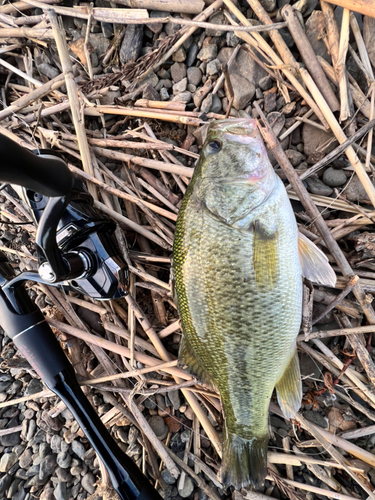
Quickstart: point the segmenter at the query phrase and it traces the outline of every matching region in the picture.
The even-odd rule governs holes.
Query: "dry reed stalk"
[[[12,102],[12,104],[0,112],[0,121],[3,120],[11,115],[16,113],[27,106],[32,102],[41,98],[47,95],[52,91],[61,87],[65,82],[64,75],[59,75],[43,85],[37,87],[37,90],[31,91],[27,94]]]
[[[160,363],[160,369],[156,366],[148,367],[120,373],[116,374],[93,379],[89,379],[80,381],[80,385],[90,385],[102,383],[111,381],[119,379],[135,377],[143,374],[152,372],[160,370],[162,371],[166,368],[177,366],[179,360],[174,360],[167,363]]]
[[[196,25],[191,27],[180,31],[178,34],[179,35],[171,48],[169,49],[159,58],[147,69],[142,73],[141,77],[137,77],[138,82],[139,81],[153,71],[166,62],[185,42],[198,28]],[[199,14],[192,20],[196,21],[204,21],[221,8],[223,1],[221,0],[215,0],[212,4],[208,6]]]
[[[364,344],[362,340],[362,336],[358,334],[354,334],[347,337],[349,343],[353,349],[353,351],[357,356],[368,377],[373,386],[375,386],[375,365],[371,357],[369,352]],[[342,313],[339,317],[343,327],[351,327],[351,324],[348,318]]]
[[[84,123],[82,119],[81,108],[77,86],[73,74],[72,64],[70,58],[64,30],[61,21],[59,22],[55,11],[49,9],[48,14],[54,34],[58,52],[65,79],[67,91],[69,97],[70,109],[76,133],[83,169],[83,170],[94,178],[94,169],[91,160]],[[97,199],[97,189],[92,185],[88,185],[88,190],[95,200]]]
[[[25,38],[43,40],[53,40],[54,36],[52,30],[43,28],[36,28],[18,27],[16,28],[0,28],[0,38],[8,38],[12,37],[17,38]]]
[[[328,497],[337,500],[355,500],[355,497],[354,497],[333,491],[328,490],[314,486],[304,483],[300,483],[296,481],[292,481],[288,479],[282,479],[286,484],[300,489]],[[274,480],[273,476],[267,476],[267,479]]]
[[[320,320],[327,314],[339,305],[344,298],[351,292],[354,285],[358,282],[359,278],[358,276],[354,275],[349,280],[344,290],[329,304],[327,306],[319,315],[319,316],[313,319],[312,325],[316,324],[319,320]]]
[[[375,397],[368,389],[366,385],[364,385],[368,383],[367,377],[362,374],[357,372],[350,367],[345,370],[345,374],[352,382],[354,384],[367,395],[370,400],[375,404]],[[326,357],[332,364],[334,366],[340,370],[343,370],[344,364],[326,347],[324,343],[317,339],[311,339],[311,341]]]
[[[372,86],[370,110],[370,115],[369,119],[372,120],[374,117],[375,95],[375,89],[374,74],[366,46],[363,39],[361,31],[359,27],[358,22],[353,13],[350,13],[350,23],[357,45],[358,50],[360,54],[361,61],[364,67],[365,75]],[[371,129],[368,135],[367,146],[366,163],[366,167],[369,168],[370,166],[370,161],[372,145],[373,134],[373,130]]]
[[[372,425],[367,427],[361,428],[355,430],[349,431],[342,433],[340,437],[344,439],[355,439],[366,436],[371,435],[375,433],[375,425]]]
[[[21,1],[17,1],[12,3],[3,5],[0,6],[0,13],[5,14],[10,14],[14,13],[18,11],[30,10],[30,4],[26,2]],[[43,3],[49,4],[53,4],[58,3],[59,0],[45,0],[45,2]]]
[[[301,56],[306,66],[319,89],[333,112],[340,109],[340,104],[328,81],[324,72],[317,58],[309,40],[304,31],[294,10],[289,4],[282,8],[282,14],[287,23],[290,32],[293,38]]]
[[[189,167],[180,166],[178,165],[145,158],[118,152],[106,149],[105,148],[93,147],[93,149],[99,156],[103,156],[109,158],[125,162],[131,162],[137,165],[161,171],[166,172],[172,173],[190,178],[192,177],[194,169]]]
[[[18,398],[13,399],[5,402],[0,403],[0,408],[3,408],[11,406],[22,403],[24,402],[33,400],[46,397],[53,397],[56,395],[50,390],[43,390],[43,391]]]
[[[33,78],[26,73],[20,70],[6,61],[2,59],[0,59],[0,65],[1,65],[22,78],[24,78],[26,82],[27,81],[35,85],[37,88],[42,86],[44,84],[41,82]]]
[[[299,414],[295,412],[295,418],[301,425],[305,429],[317,439],[320,445],[324,447],[327,452],[339,463],[341,464],[347,473],[372,499],[375,499],[375,494],[369,489],[367,485],[363,483],[355,473],[351,470],[347,461],[331,444],[336,444],[337,447],[339,441],[341,445],[339,446],[346,451],[349,449],[352,451],[348,452],[353,454],[359,450],[363,460],[364,455],[363,450],[355,446],[341,438],[339,438],[313,424],[312,424]],[[374,458],[366,456],[367,459],[371,460],[371,463],[374,463]],[[364,452],[369,455],[369,452]]]
[[[362,319],[362,314],[359,306],[355,302],[344,299],[341,303],[337,305],[337,309],[354,318],[358,318]],[[327,305],[335,299],[336,295],[329,293],[325,290],[320,290],[314,287],[314,301],[322,303]]]
[[[290,66],[295,77],[296,73],[295,69],[296,65],[296,61],[293,55],[286,44],[283,38],[278,31],[270,32],[270,37],[274,44],[280,56],[286,64]],[[272,25],[273,22],[269,15],[258,0],[246,0],[258,18],[266,25]]]
[[[184,0],[113,0],[113,3],[118,4],[124,5],[128,7],[142,9],[148,9],[152,10],[173,12],[189,14],[197,14],[201,13],[204,7],[204,2],[201,0],[190,0],[187,2]]]
[[[339,50],[337,62],[336,66],[337,76],[339,82],[341,107],[340,114],[340,122],[344,121],[350,116],[350,112],[348,98],[348,91],[346,73],[346,66],[345,61],[348,48],[349,40],[349,19],[350,11],[344,8],[342,20],[340,37]]]
[[[267,462],[275,464],[282,464],[294,466],[300,466],[304,464],[314,464],[326,467],[331,467],[341,469],[343,468],[342,465],[335,462],[319,460],[302,453],[293,446],[296,455],[268,451],[267,456]],[[362,473],[363,469],[350,466],[351,470],[354,472]]]
[[[336,200],[325,196],[309,194],[311,199],[315,205],[333,209],[334,210],[342,210],[347,212],[356,214],[360,213],[358,209],[352,206],[348,203],[341,199]],[[288,192],[289,198],[293,200],[298,200],[299,196],[291,188]]]
[[[92,8],[92,18],[101,22],[114,22],[118,24],[127,24],[131,22],[131,20],[135,18],[148,19],[148,12],[144,9],[123,9],[101,8]],[[78,6],[73,8],[54,5],[53,8],[57,14],[84,19],[89,19],[90,13],[90,7]],[[38,0],[27,0],[28,4],[46,11],[50,10],[50,6],[45,3]]]
[[[92,138],[88,137],[88,143],[92,145],[104,147],[127,148],[138,149],[174,150],[174,145],[159,141],[143,143],[134,141],[122,140],[120,138],[110,137],[103,139]],[[74,134],[46,129],[42,127],[37,128],[41,131],[44,137],[53,143],[58,139],[63,139],[71,141],[76,141],[77,139]]]
[[[167,250],[171,249],[169,245],[161,238],[147,229],[146,229],[119,213],[114,210],[108,208],[107,206],[100,202],[95,200],[94,202],[94,206],[114,219],[128,227],[130,229],[143,236],[163,248]]]
[[[311,92],[328,122],[335,136],[341,145],[343,143],[348,139],[324,99],[319,90],[316,86],[311,77],[305,69],[300,68],[300,72],[306,84]],[[375,188],[369,178],[362,164],[351,145],[344,151],[349,160],[372,203],[375,207]]]
[[[343,143],[341,144],[314,165],[301,174],[299,177],[302,180],[308,177],[322,168],[328,164],[334,159],[341,155],[347,147],[351,145],[359,139],[370,130],[372,130],[375,125],[375,119],[373,119],[357,131],[354,135],[349,138]]]
[[[130,360],[130,349],[92,334],[80,329],[55,320],[51,318],[47,318],[46,320],[52,327],[57,329],[60,331],[81,339],[88,343],[121,355]],[[155,358],[137,351],[134,354],[136,360],[148,366],[153,367],[160,364],[160,359]],[[172,366],[164,369],[165,372],[171,375],[179,377],[184,380],[190,380],[193,378],[180,369]],[[171,358],[167,361],[173,361]]]
[[[221,440],[199,403],[195,395],[185,389],[182,389],[182,393],[189,404],[200,421],[202,426],[216,451],[221,457]],[[125,299],[132,308],[139,322],[146,333],[157,350],[160,356],[163,361],[171,361],[171,356],[166,350],[157,334],[139,307],[131,296],[127,295]],[[174,377],[177,383],[182,383],[178,375]]]
[[[88,116],[100,116],[104,114],[115,114],[125,116],[156,119],[176,123],[182,123],[186,125],[199,126],[203,124],[201,119],[175,114],[171,114],[164,112],[158,112],[155,110],[148,110],[129,108],[114,106],[97,105],[92,107],[85,107],[84,113]]]
[[[158,206],[135,197],[117,189],[111,187],[107,184],[93,177],[70,164],[69,163],[69,167],[72,172],[78,176],[83,178],[89,181],[103,189],[109,193],[122,199],[127,200],[139,206],[143,204],[143,205],[156,213],[174,221],[176,221],[178,217],[174,214]]]
[[[229,59],[227,63],[227,66],[228,70],[229,70],[232,63],[236,57],[239,50],[240,50],[241,46],[239,43],[235,48]],[[217,92],[221,87],[224,81],[224,73],[222,73],[216,82],[212,92],[213,95],[217,93]],[[237,28],[232,26],[230,26],[235,29]]]
[[[170,202],[157,190],[141,178],[138,178],[138,180],[139,184],[152,194],[154,197],[160,201],[171,210],[176,214],[178,214],[178,209]]]
[[[130,271],[140,277],[146,281],[150,281],[169,291],[171,290],[170,285],[159,279],[147,273],[146,272],[136,268],[134,266],[130,266],[129,269]]]
[[[260,34],[254,33],[252,35],[235,31],[236,36],[242,39],[257,50],[260,48],[272,59],[274,64],[279,67],[288,79],[300,94],[326,128],[328,130],[329,126],[328,123],[315,102],[293,74],[292,71],[288,70],[283,62],[271,48]],[[233,3],[231,0],[223,0],[228,9],[238,18],[243,25],[249,25],[250,23],[237,7]],[[232,24],[235,24],[235,21],[231,20]]]
[[[326,0],[330,3],[362,14],[371,17],[375,17],[375,3],[371,0]]]
[[[153,108],[160,109],[164,109],[176,111],[185,111],[186,105],[186,104],[181,102],[167,101],[152,101],[148,99],[140,99],[135,102],[134,106],[137,107]]]
[[[327,39],[328,41],[328,49],[331,56],[333,65],[335,69],[337,76],[337,64],[339,53],[339,33],[337,24],[336,20],[334,16],[334,10],[331,4],[325,0],[321,0],[321,8],[325,19]]]

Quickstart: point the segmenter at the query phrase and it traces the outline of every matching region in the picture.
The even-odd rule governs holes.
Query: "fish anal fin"
[[[277,228],[273,228],[270,230],[257,220],[254,224],[253,253],[253,260],[255,279],[257,286],[271,290],[275,288],[279,275],[279,263],[278,240]]]
[[[225,435],[223,446],[223,459],[221,467],[221,481],[225,487],[234,486],[236,489],[245,488],[251,484],[257,489],[262,488],[267,472],[267,452],[268,436],[254,437],[250,439],[244,439],[235,434],[229,433]]]
[[[294,413],[298,411],[301,405],[302,393],[302,384],[299,363],[297,351],[296,351],[284,373],[276,385],[277,396],[278,402],[282,410],[285,417],[289,419],[294,418]]]
[[[185,370],[185,371],[198,380],[209,386],[213,386],[212,380],[207,371],[203,368],[202,364],[198,358],[190,347],[187,340],[182,336],[179,353],[178,360],[178,366]]]
[[[312,242],[300,232],[298,234],[298,248],[302,274],[306,278],[315,283],[324,285],[334,287],[336,283],[336,275],[329,263],[328,259],[324,253]]]

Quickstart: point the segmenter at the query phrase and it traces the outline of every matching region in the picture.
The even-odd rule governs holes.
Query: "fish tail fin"
[[[223,450],[223,458],[221,472],[221,481],[225,487],[232,485],[237,489],[244,488],[252,484],[256,489],[262,487],[267,473],[267,450],[268,436],[258,437],[254,437],[248,440],[242,438],[235,434],[227,433],[224,443]]]
[[[302,395],[302,384],[298,356],[297,352],[295,352],[290,362],[283,375],[276,385],[277,396],[279,404],[285,417],[292,420],[299,409],[301,405]]]

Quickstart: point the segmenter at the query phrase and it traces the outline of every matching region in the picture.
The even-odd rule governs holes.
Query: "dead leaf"
[[[70,48],[77,56],[79,58],[83,65],[87,66],[87,62],[84,45],[85,47],[85,39],[82,37],[75,41],[70,44]],[[93,46],[88,42],[88,45],[87,45],[89,53],[92,53],[94,50]]]

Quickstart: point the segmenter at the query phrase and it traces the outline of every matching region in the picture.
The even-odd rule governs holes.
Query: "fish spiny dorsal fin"
[[[298,248],[301,267],[302,272],[302,276],[315,283],[328,286],[335,287],[336,281],[336,275],[329,263],[327,256],[312,242],[304,235],[299,232],[298,235]]]

